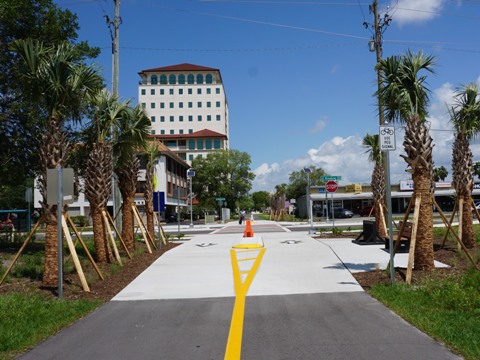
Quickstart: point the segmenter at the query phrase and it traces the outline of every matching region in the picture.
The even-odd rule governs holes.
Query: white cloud
[[[317,133],[321,131],[325,128],[327,124],[326,119],[322,119],[324,118],[317,120],[317,121],[313,127],[309,129],[309,132],[312,133]]]
[[[393,21],[397,24],[401,25],[409,23],[416,23],[428,21],[437,16],[439,16],[440,11],[441,11],[446,0],[399,0],[397,1],[391,1],[390,8],[394,10],[389,12],[393,17]]]
[[[337,136],[321,144],[316,148],[309,149],[301,158],[287,160],[281,163],[267,164],[260,165],[254,172],[257,176],[253,183],[253,192],[262,190],[273,191],[275,186],[282,183],[288,183],[289,174],[294,171],[300,171],[303,167],[314,165],[322,168],[330,175],[342,176],[341,184],[360,183],[370,183],[373,164],[367,160],[369,155],[365,153],[366,149],[362,147],[362,138],[359,134],[346,137]],[[449,172],[448,180],[451,176],[451,152],[454,134],[449,121],[449,116],[446,104],[451,104],[455,90],[451,84],[447,83],[432,92],[429,111],[430,133],[434,142],[433,157],[435,166],[445,166]],[[401,180],[410,179],[410,174],[406,172],[406,163],[399,155],[404,153],[403,144],[404,130],[402,126],[397,126],[396,133],[396,151],[390,152],[390,171],[392,183],[397,183]],[[480,154],[480,139],[471,143],[471,147],[474,154]]]

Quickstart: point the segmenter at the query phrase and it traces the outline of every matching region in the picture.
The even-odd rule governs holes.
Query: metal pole
[[[62,224],[63,192],[63,175],[62,166],[58,164],[57,171],[57,236],[58,276],[58,298],[61,299],[63,295],[63,231]]]
[[[191,175],[189,179],[190,181],[190,185],[189,189],[190,195],[190,228],[194,228],[193,219],[193,207],[192,200],[193,202],[192,195],[192,177]]]
[[[178,238],[180,238],[180,186],[177,186],[177,212],[178,230]]]
[[[390,257],[390,267],[391,285],[394,286],[395,284],[395,280],[394,257],[393,235],[392,222],[392,207],[391,194],[390,171],[390,157],[389,151],[386,151],[386,178],[387,186],[386,190],[387,196],[388,218],[389,239]]]
[[[334,207],[333,192],[331,194],[331,199],[332,211],[331,215],[332,213],[332,222],[334,228],[335,226],[335,222],[334,211]]]

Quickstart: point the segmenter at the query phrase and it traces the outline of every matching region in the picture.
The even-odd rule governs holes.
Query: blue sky
[[[182,63],[190,63],[221,69],[230,110],[230,145],[232,149],[248,152],[252,160],[251,168],[256,175],[252,191],[273,190],[276,184],[288,183],[288,174],[311,165],[324,168],[329,174],[342,176],[342,184],[369,183],[373,166],[368,161],[360,142],[366,133],[378,133],[378,122],[373,94],[376,88],[375,54],[368,51],[368,41],[372,35],[371,28],[366,29],[362,23],[373,24],[373,15],[369,13],[369,1],[265,1],[121,0],[119,93],[122,98],[137,102],[138,72],[145,69]],[[399,0],[395,1],[379,1],[380,14],[389,13],[393,22],[384,30],[383,57],[405,53],[409,49],[414,52],[423,51],[436,57],[435,75],[429,75],[427,82],[432,93],[429,119],[434,143],[434,166],[445,166],[451,174],[451,148],[453,137],[446,104],[451,103],[454,91],[463,84],[480,81],[480,0]],[[97,60],[110,87],[111,79],[111,35],[104,16],[114,19],[114,0],[57,0],[60,7],[69,9],[79,16],[79,38],[101,48],[103,53]],[[403,133],[400,127],[397,132],[397,151],[391,153],[391,182],[408,179],[405,163],[401,158]],[[480,145],[477,141],[472,144],[475,161],[480,161]]]

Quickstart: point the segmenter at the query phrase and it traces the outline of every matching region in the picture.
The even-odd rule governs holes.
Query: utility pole
[[[114,20],[110,21],[109,17],[105,16],[108,27],[109,25],[112,43],[112,94],[114,97],[118,97],[119,71],[119,27],[121,23],[120,12],[120,0],[114,0],[115,7],[114,12]],[[121,215],[119,211],[121,207],[121,197],[118,185],[118,179],[114,171],[112,177],[112,188],[113,210],[113,217],[115,217],[115,223],[118,229],[121,231],[122,227]]]

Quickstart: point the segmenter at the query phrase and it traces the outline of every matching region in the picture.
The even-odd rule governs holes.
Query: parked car
[[[337,218],[352,218],[354,214],[353,213],[353,212],[347,209],[341,208],[337,208],[339,209],[334,209],[334,217]]]
[[[358,211],[359,215],[364,216],[375,216],[375,208],[371,206],[368,206]]]

